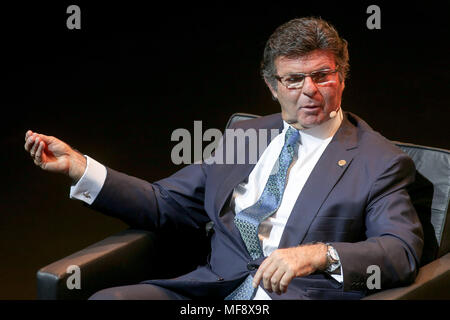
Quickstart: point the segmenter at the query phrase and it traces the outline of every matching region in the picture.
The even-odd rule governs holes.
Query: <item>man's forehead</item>
[[[278,72],[282,71],[291,72],[308,72],[312,71],[326,67],[335,69],[335,59],[333,53],[329,51],[323,50],[314,50],[307,54],[300,56],[293,56],[295,57],[287,56],[280,56],[275,59],[275,66]]]

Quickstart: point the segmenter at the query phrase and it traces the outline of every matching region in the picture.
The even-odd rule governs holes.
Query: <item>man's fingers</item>
[[[253,282],[252,284],[254,288],[257,288],[263,276],[263,274],[266,268],[270,263],[270,259],[268,258],[264,260],[259,267],[254,277]]]
[[[33,146],[35,135],[30,135],[27,139],[25,143],[25,147],[24,145],[26,151],[29,152],[32,146]]]
[[[30,136],[27,140],[25,144],[25,148],[27,152],[30,152],[32,148],[34,145],[36,137],[36,135],[31,135],[33,136]]]
[[[55,140],[56,139],[52,136],[48,136],[43,134],[38,134],[38,135],[42,141],[43,141],[47,144],[49,144]]]
[[[30,130],[28,130],[25,135],[25,141],[27,141],[28,137],[32,135],[34,133]]]
[[[35,161],[36,161],[40,164],[42,161],[42,152],[45,146],[45,144],[42,140],[39,144],[39,146],[36,152],[35,157]]]
[[[278,268],[272,275],[270,279],[270,283],[272,291],[276,292],[277,294],[281,294],[282,292],[280,286],[280,281],[284,275],[286,271],[281,268]]]
[[[294,277],[294,273],[289,271],[288,271],[286,272],[285,272],[279,282],[279,285],[281,293],[286,293],[289,283],[291,282]]]
[[[30,130],[29,129],[26,133],[25,138],[26,143],[27,143],[31,140],[29,139],[33,140],[36,137],[38,137],[47,144],[49,144],[54,141],[55,138],[53,136],[49,136],[42,134],[37,133]]]
[[[263,273],[263,278],[262,276],[264,288],[268,290],[270,292],[272,292],[272,278],[273,274],[277,271],[278,267],[274,262],[267,267]]]
[[[262,279],[263,285],[266,290],[270,292],[275,292],[279,294],[285,293],[289,284],[295,276],[291,270],[284,268],[275,261],[274,261],[270,257],[263,261],[254,277],[253,282],[253,287],[256,288],[259,284]]]
[[[39,137],[37,137],[34,139],[34,143],[32,147],[31,148],[30,153],[33,158],[35,157],[36,152],[39,145],[40,140],[41,141]]]
[[[55,138],[51,136],[47,136],[42,134],[39,134],[30,130],[28,130],[25,136],[26,138],[25,146],[24,147],[27,152],[30,152],[31,157],[35,158],[37,150],[40,144],[40,142],[43,142],[45,148],[45,145],[48,145],[54,142]]]

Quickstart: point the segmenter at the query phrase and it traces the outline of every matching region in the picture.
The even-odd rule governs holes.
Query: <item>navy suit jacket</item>
[[[343,283],[339,283],[326,273],[318,272],[305,277],[294,278],[284,295],[268,294],[274,299],[358,299],[367,294],[366,280],[372,273],[367,271],[370,265],[377,265],[381,271],[381,289],[403,285],[413,281],[418,270],[423,244],[423,231],[419,220],[406,189],[415,179],[415,165],[408,156],[386,139],[369,127],[362,119],[350,113],[345,113],[343,122],[311,173],[298,198],[284,230],[279,247],[286,248],[316,241],[331,243],[337,249],[343,268]],[[255,164],[190,164],[169,177],[152,184],[108,168],[104,186],[91,207],[111,216],[119,218],[134,227],[153,230],[166,226],[172,226],[202,229],[208,221],[214,222],[214,232],[211,239],[211,252],[208,263],[187,274],[174,279],[144,281],[170,289],[191,298],[215,298],[222,299],[236,288],[248,274],[254,274],[264,258],[255,260],[251,258],[233,221],[234,214],[230,206],[230,199],[234,188],[248,177]],[[277,129],[281,132],[283,125],[280,113],[236,123],[233,128]],[[345,160],[345,166],[337,165],[340,160]]]

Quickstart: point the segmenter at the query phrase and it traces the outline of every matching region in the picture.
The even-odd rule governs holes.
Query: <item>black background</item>
[[[279,106],[273,101],[259,74],[259,64],[265,42],[276,27],[293,18],[311,15],[319,16],[331,22],[349,43],[350,61],[350,76],[346,83],[342,106],[344,110],[354,112],[389,139],[449,149],[449,42],[448,1],[404,2],[365,1],[355,2],[334,1],[306,4],[301,1],[278,4],[254,3],[218,3],[206,5],[170,2],[162,5],[144,5],[129,1],[94,5],[85,1],[59,2],[54,4],[26,3],[1,7],[1,107],[2,113],[0,166],[1,170],[0,211],[0,299],[35,299],[35,276],[37,269],[127,227],[123,223],[95,212],[68,198],[70,183],[67,178],[42,171],[35,166],[23,148],[25,131],[29,129],[57,137],[109,167],[152,181],[165,177],[180,168],[171,163],[170,152],[176,142],[170,141],[171,133],[178,128],[185,128],[192,132],[194,120],[202,120],[204,129],[223,128],[232,112],[245,112],[265,115],[279,111]],[[381,31],[366,28],[367,8],[372,3],[381,7]],[[81,7],[81,30],[68,30],[66,9],[72,3]]]

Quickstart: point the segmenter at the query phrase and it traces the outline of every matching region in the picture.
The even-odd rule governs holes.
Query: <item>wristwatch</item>
[[[327,264],[325,270],[325,271],[330,273],[334,271],[341,266],[340,260],[337,252],[333,246],[330,245],[332,244],[326,243],[327,249],[326,258],[327,256]]]

